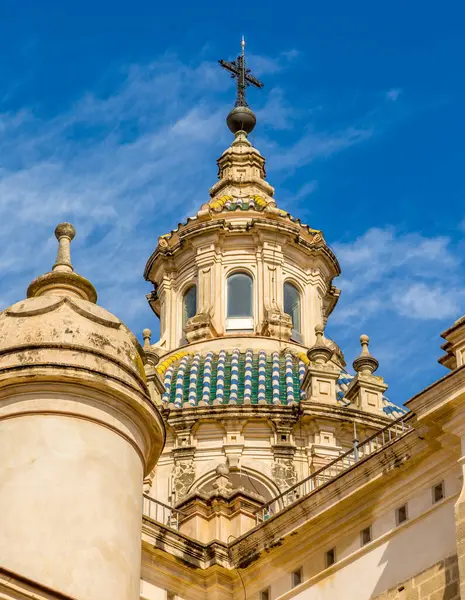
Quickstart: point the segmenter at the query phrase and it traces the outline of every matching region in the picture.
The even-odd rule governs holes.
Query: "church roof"
[[[231,351],[209,352],[204,355],[187,351],[181,351],[161,361],[157,368],[159,375],[164,378],[165,391],[161,399],[164,404],[173,408],[181,408],[187,406],[262,404],[289,406],[298,404],[303,397],[303,393],[300,388],[308,361],[305,353],[298,353],[288,350],[270,353],[263,350],[256,352],[249,350],[242,352],[237,349]],[[353,376],[342,369],[336,387],[336,400],[342,406],[349,406],[344,395]],[[406,411],[391,402],[383,397],[383,410],[387,417],[396,418]]]

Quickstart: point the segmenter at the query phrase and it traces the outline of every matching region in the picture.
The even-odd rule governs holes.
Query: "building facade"
[[[465,441],[465,318],[446,331],[441,362],[450,373],[409,400],[406,410],[389,401],[366,335],[360,336],[361,350],[350,373],[338,344],[325,336],[325,327],[341,293],[333,283],[341,268],[321,232],[281,209],[266,178],[265,159],[248,139],[256,118],[245,102],[245,86],[227,120],[234,139],[218,160],[218,180],[197,213],[160,239],[145,268],[145,278],[154,285],[147,302],[160,320],[160,340],[154,341],[145,329],[143,347],[121,321],[97,305],[93,284],[74,272],[69,252],[75,229],[67,223],[57,226],[58,254],[53,270],[30,283],[26,298],[0,313],[0,598],[73,598],[77,600],[304,600],[454,600],[465,597],[465,492],[462,485]],[[238,57],[238,80],[246,66]]]

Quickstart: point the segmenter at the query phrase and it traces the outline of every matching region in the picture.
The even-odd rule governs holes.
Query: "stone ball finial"
[[[74,226],[70,223],[64,222],[57,225],[55,231],[55,235],[58,241],[63,237],[67,237],[71,242],[74,238],[76,233]]]
[[[315,327],[315,331],[317,343],[320,342],[322,342],[324,331],[324,326],[321,324],[317,324]]]
[[[71,260],[70,247],[70,242],[74,239],[76,232],[72,224],[65,222],[58,225],[55,230],[55,235],[58,241],[58,248],[57,257],[54,265],[52,271],[70,272],[74,271]]]
[[[144,341],[144,348],[149,348],[151,343],[151,338],[152,332],[150,329],[146,328],[144,328],[142,332],[142,334]]]
[[[315,327],[315,331],[316,337],[315,344],[308,350],[307,355],[310,361],[319,364],[323,365],[327,363],[331,358],[333,353],[332,349],[328,347],[325,343],[323,338],[324,330],[324,326],[321,324],[317,324]]]
[[[377,369],[379,365],[377,359],[372,356],[369,350],[369,336],[363,333],[360,337],[360,343],[362,347],[360,356],[353,362],[353,366],[356,371],[364,375],[370,375],[374,373]]]
[[[368,352],[369,338],[369,336],[365,334],[362,334],[360,337],[360,341],[362,348],[362,352]]]
[[[243,106],[237,106],[231,110],[227,117],[226,121],[227,125],[231,132],[235,134],[240,131],[243,131],[247,134],[251,133],[255,127],[256,123],[256,116],[250,108]]]
[[[58,241],[58,248],[55,262],[50,272],[36,278],[29,286],[27,292],[28,298],[46,295],[80,298],[95,304],[97,298],[97,294],[95,289],[91,282],[74,272],[71,258],[70,245],[75,236],[76,232],[74,227],[71,223],[63,222],[58,225],[55,229],[55,236]]]

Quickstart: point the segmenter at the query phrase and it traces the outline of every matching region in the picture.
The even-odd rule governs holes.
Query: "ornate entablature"
[[[161,409],[168,427],[168,441],[153,481],[151,493],[164,502],[200,502],[205,509],[218,465],[226,461],[234,490],[244,489],[252,503],[271,494],[281,491],[353,446],[355,437],[361,439],[379,430],[405,412],[387,399],[384,380],[372,374],[377,364],[363,344],[362,354],[354,364],[356,375],[348,374],[344,357],[338,345],[324,336],[323,329],[341,294],[332,281],[340,274],[339,263],[320,230],[312,228],[277,206],[273,187],[266,181],[265,159],[247,138],[255,123],[255,117],[248,107],[236,106],[227,118],[235,139],[218,160],[218,180],[210,190],[210,200],[192,217],[158,240],[158,245],[146,265],[145,278],[155,286],[147,301],[160,319],[160,341],[143,347],[157,358],[147,372],[149,383],[161,391]]]

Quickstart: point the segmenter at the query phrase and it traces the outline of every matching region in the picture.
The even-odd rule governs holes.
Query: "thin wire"
[[[243,588],[244,594],[244,600],[247,600],[247,594],[245,584],[241,574],[239,568],[234,566],[233,568],[237,573],[240,579]],[[228,541],[232,538],[237,540],[237,537],[233,535],[229,535],[227,539],[228,549],[228,556],[230,564],[232,564],[232,557],[230,553],[230,545],[229,547],[230,541]]]

